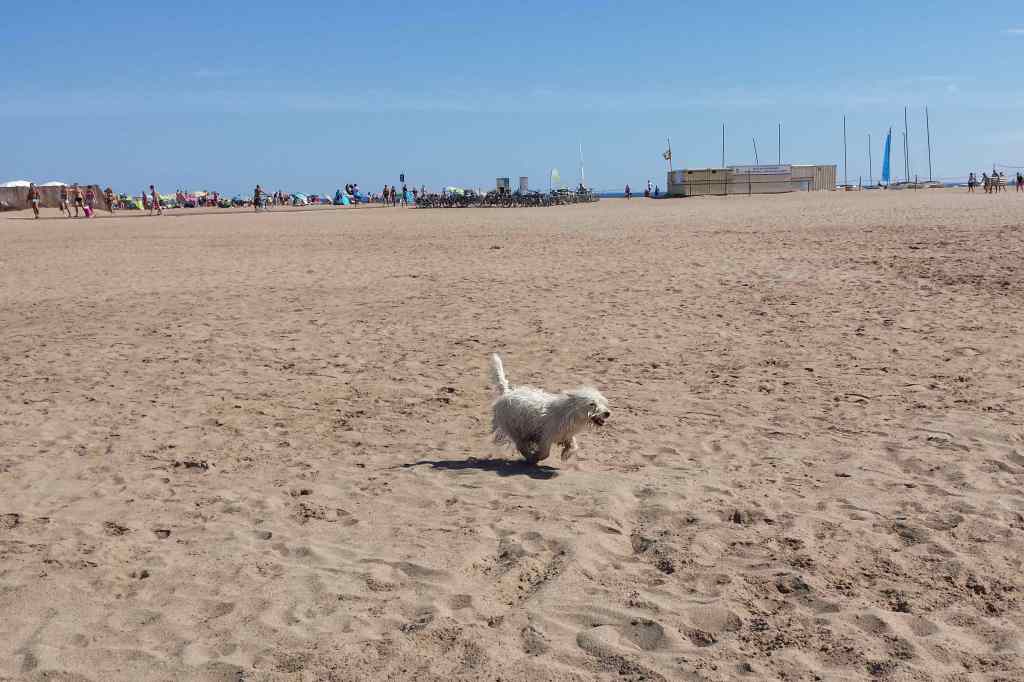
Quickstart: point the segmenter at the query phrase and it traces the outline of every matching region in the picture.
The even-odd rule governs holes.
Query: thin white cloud
[[[192,87],[172,92],[133,92],[129,87],[111,93],[90,91],[15,93],[0,111],[0,118],[57,115],[97,116],[157,113],[421,112],[456,113],[559,113],[584,112],[633,113],[678,112],[740,112],[782,110],[798,107],[820,110],[850,112],[920,106],[962,93],[954,79],[937,74],[834,83],[796,83],[690,87],[673,82],[658,87],[582,88],[550,83],[526,88],[481,87],[474,84],[436,89],[409,88],[331,89],[282,88],[254,89],[248,84],[233,87],[229,80],[216,81],[236,73],[229,70],[204,67],[195,73],[208,80]],[[1019,102],[1024,93],[1005,91],[987,96],[986,104],[1003,108]]]
[[[1009,28],[1004,31],[1005,34],[1011,35],[1024,36],[1024,28]]]
[[[993,131],[980,136],[979,141],[984,144],[993,146],[1002,145],[1007,145],[1024,143],[1024,130],[1005,130],[1001,131]]]
[[[193,76],[200,79],[217,79],[239,74],[239,71],[222,68],[204,66],[197,69],[193,72]]]

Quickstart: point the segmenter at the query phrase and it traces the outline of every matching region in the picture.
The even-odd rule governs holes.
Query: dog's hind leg
[[[573,437],[566,441],[559,443],[562,447],[561,457],[562,461],[567,461],[578,449],[578,443],[575,437]]]

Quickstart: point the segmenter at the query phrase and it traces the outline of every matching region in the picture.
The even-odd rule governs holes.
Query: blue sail
[[[890,168],[891,146],[891,129],[886,137],[884,151],[882,170],[881,183],[888,185],[890,182]]]

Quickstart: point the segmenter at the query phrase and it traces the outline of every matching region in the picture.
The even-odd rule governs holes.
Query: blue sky
[[[884,130],[894,127],[894,171],[902,176],[903,105],[910,106],[912,172],[928,175],[923,106],[930,106],[935,177],[960,177],[999,163],[1024,164],[1024,80],[1016,68],[1024,53],[1024,17],[953,2],[913,3],[605,3],[599,2],[443,3],[282,3],[176,2],[170,10],[115,1],[84,5],[57,0],[44,4],[10,3],[0,33],[0,63],[5,64],[0,122],[8,131],[0,157],[0,179],[93,181],[136,193],[148,184],[242,191],[259,182],[270,188],[327,192],[350,180],[375,189],[404,173],[415,184],[489,186],[497,176],[529,175],[534,186],[543,186],[548,168],[557,167],[566,182],[576,182],[578,145],[583,145],[588,183],[603,189],[665,181],[662,151],[671,136],[676,167],[704,167],[720,163],[721,124],[727,124],[726,163],[752,163],[755,137],[762,163],[777,159],[777,123],[783,124],[783,162],[836,163],[843,178],[842,117],[848,115],[850,181],[868,177],[867,134],[872,133],[877,180]]]

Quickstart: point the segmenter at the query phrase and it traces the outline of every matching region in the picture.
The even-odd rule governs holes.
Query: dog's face
[[[591,424],[599,427],[604,426],[611,415],[607,399],[596,389],[589,387],[585,387],[568,392],[577,406],[580,416],[585,418]]]

